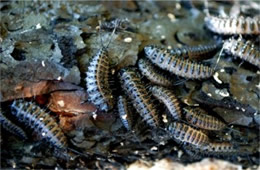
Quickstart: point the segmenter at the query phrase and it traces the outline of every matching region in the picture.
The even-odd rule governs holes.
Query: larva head
[[[146,59],[141,58],[141,59],[138,60],[138,66],[139,70],[143,71],[146,70],[147,70],[147,64],[149,67],[148,63],[149,65],[149,61]]]
[[[133,75],[139,77],[140,77],[140,73],[136,70],[138,69],[132,68],[122,68],[124,69],[120,69],[118,73],[119,78],[122,77],[129,77],[129,75]]]
[[[151,45],[144,47],[144,51],[147,57],[151,59],[152,58],[154,58],[152,57],[158,53],[157,51],[156,53],[157,48],[155,46]]]

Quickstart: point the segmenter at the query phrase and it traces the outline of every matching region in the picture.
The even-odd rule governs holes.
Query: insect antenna
[[[81,156],[83,156],[87,158],[89,158],[89,155],[83,153],[71,148],[66,148],[71,151],[72,151],[72,152],[77,154]]]
[[[187,80],[188,79],[181,79],[177,81],[172,85],[176,86],[184,84]]]
[[[98,32],[100,40],[102,50],[104,48],[103,43],[102,37],[101,34],[101,29],[102,21],[101,20],[97,21],[99,22],[99,28]]]
[[[223,47],[222,47],[217,59],[215,66],[213,70],[215,71],[217,67],[220,60],[222,54],[224,50],[224,44]]]

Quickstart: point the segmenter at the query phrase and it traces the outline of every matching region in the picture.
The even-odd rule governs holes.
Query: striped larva
[[[177,57],[181,57],[185,59],[189,59],[191,60],[196,59],[194,60],[199,60],[210,57],[210,56],[213,57],[212,55],[218,48],[217,44],[210,44],[208,45],[189,46],[185,46],[180,48],[175,48],[169,51],[172,55]]]
[[[42,109],[34,103],[33,102],[29,102],[22,100],[16,100],[12,103],[11,108],[12,112],[11,112],[18,120],[19,121],[32,129],[44,139],[53,146],[60,149],[66,149],[67,145],[67,140],[64,134],[61,129],[52,117]]]
[[[171,123],[170,123],[168,127],[168,131],[172,134],[174,139],[178,142],[191,145],[192,146],[196,148],[202,148],[206,147],[209,143],[209,139],[207,135],[203,133],[203,132],[183,123],[175,122]]]
[[[205,18],[205,23],[208,29],[213,32],[220,34],[230,35],[231,34],[250,34],[259,35],[260,33],[260,22],[258,18],[256,17],[252,18],[250,17],[246,17],[246,18],[242,16],[236,18],[226,17],[220,17],[208,15]]]
[[[133,105],[137,111],[141,116],[145,122],[149,125],[153,127],[155,127],[159,125],[158,114],[150,97],[149,93],[145,87],[146,86],[142,83],[141,76],[136,69],[128,68],[124,68],[126,69],[121,69],[119,72],[119,77],[121,85],[122,88],[129,97],[129,98],[133,104]]]
[[[138,63],[138,67],[142,75],[143,75],[149,80],[153,83],[159,85],[169,87],[169,86],[173,86],[174,83],[173,82],[163,71],[158,68],[157,68],[151,63],[146,59],[139,59]]]
[[[112,91],[110,87],[109,78],[109,74],[110,68],[108,54],[106,50],[102,49],[98,51],[98,52],[91,60],[89,64],[86,78],[87,90],[89,96],[89,100],[101,110],[106,111],[110,110],[114,105],[114,100],[112,95]]]
[[[195,127],[196,127],[207,130],[221,130],[226,127],[226,124],[217,118],[213,116],[209,115],[208,115],[206,111],[198,107],[194,108],[190,107],[185,107],[184,109],[183,107],[185,118],[187,122]]]
[[[27,139],[27,136],[23,129],[22,129],[18,126],[13,123],[3,114],[1,110],[0,111],[0,123],[4,129],[5,129],[11,133],[21,138],[22,139]]]
[[[204,152],[209,155],[225,155],[235,153],[238,151],[234,148],[233,144],[232,144],[228,142],[210,142],[208,146],[204,148]]]
[[[131,112],[129,109],[128,105],[127,100],[124,96],[120,96],[119,95],[117,104],[119,115],[120,118],[122,123],[127,130],[131,130],[133,125],[133,120]]]
[[[234,147],[231,143],[227,142],[210,142],[209,144],[202,148],[185,147],[184,149],[187,154],[196,159],[197,158],[201,158],[204,156],[217,157],[221,156],[222,157],[226,157],[233,156],[233,154],[238,155],[242,155],[242,153],[239,153],[238,149]]]
[[[236,38],[232,38],[228,40],[223,44],[223,49],[228,52],[235,56],[236,56],[260,68],[260,52],[251,41],[247,40],[249,41],[243,40],[242,38],[234,39]]]
[[[184,77],[190,79],[203,79],[208,78],[212,76],[214,71],[213,69],[205,65],[190,61],[191,60],[180,58],[181,57],[176,57],[173,55],[167,50],[162,49],[154,46],[146,46],[144,49],[147,58],[153,63],[159,67],[170,72],[179,76]]]
[[[167,108],[172,117],[176,120],[180,120],[181,118],[181,112],[180,105],[177,98],[172,91],[169,90],[163,87],[157,86],[156,85],[151,87],[150,86],[150,90],[155,98],[162,102]]]

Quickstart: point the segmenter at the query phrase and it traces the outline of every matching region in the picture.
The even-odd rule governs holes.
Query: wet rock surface
[[[167,49],[178,48],[188,45],[192,46],[218,43],[227,37],[214,34],[205,28],[204,21],[205,13],[203,13],[205,4],[200,1],[169,2],[149,1],[129,1],[98,2],[44,1],[24,1],[2,2],[0,6],[1,17],[0,26],[0,93],[1,109],[5,111],[7,117],[30,134],[29,139],[24,141],[12,135],[3,128],[0,133],[1,151],[1,168],[35,169],[72,168],[107,169],[133,169],[141,167],[145,169],[156,169],[160,168],[171,169],[185,169],[203,167],[207,169],[238,169],[242,167],[255,167],[259,165],[259,141],[260,109],[259,105],[260,95],[260,73],[259,69],[224,52],[219,52],[201,60],[216,70],[213,77],[202,81],[181,79],[180,83],[171,89],[182,103],[181,107],[186,105],[199,106],[226,123],[229,127],[223,131],[206,133],[217,141],[228,141],[237,145],[245,145],[251,152],[245,156],[229,155],[227,159],[234,164],[214,160],[204,160],[199,164],[190,164],[202,159],[195,155],[191,156],[186,151],[185,144],[180,144],[174,141],[169,133],[165,131],[166,124],[157,129],[152,129],[146,125],[136,113],[132,113],[135,116],[132,131],[127,131],[121,123],[116,107],[108,112],[103,112],[97,109],[88,99],[85,80],[89,62],[99,49],[106,47],[110,58],[111,74],[115,75],[122,67],[135,66],[138,59],[144,56],[143,46],[154,44],[161,46]],[[17,99],[33,100],[48,112],[56,120],[68,139],[68,153],[57,151],[34,133],[11,116],[10,104]],[[259,7],[255,1],[238,4],[231,1],[225,2],[213,1],[208,4],[210,13],[227,14],[235,14],[239,8],[240,14],[255,16]],[[116,96],[119,92],[120,84],[115,77],[113,86]],[[165,117],[165,108],[159,107],[160,117]],[[248,39],[258,42],[257,38],[248,36]],[[121,21],[120,25],[115,25],[117,21]],[[221,155],[216,156],[222,159]]]

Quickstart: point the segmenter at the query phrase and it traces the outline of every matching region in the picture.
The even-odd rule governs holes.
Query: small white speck
[[[124,143],[122,142],[119,143],[121,144],[119,145],[124,146]]]
[[[138,151],[134,151],[135,154],[138,154],[140,152]]]
[[[132,38],[130,37],[128,37],[124,39],[124,42],[128,43],[132,42]]]
[[[38,119],[42,121],[44,119],[42,118]]]
[[[183,151],[181,150],[179,150],[178,153],[178,158],[181,158],[182,154],[183,156]]]
[[[55,170],[58,170],[58,167],[55,167]]]
[[[176,20],[175,15],[171,14],[173,13],[168,13],[168,15],[167,15],[171,21],[172,22]]]
[[[260,74],[260,71],[255,72],[258,74]]]
[[[254,114],[256,117],[257,113],[257,112],[255,112]]]
[[[167,49],[170,49],[168,50],[172,49],[172,46],[168,46]]]
[[[178,3],[176,3],[175,7],[177,8],[175,9],[179,9],[177,10],[181,9],[181,5]]]
[[[41,63],[44,68],[45,66],[45,61],[42,61]]]
[[[93,111],[92,116],[94,119],[95,121],[97,117],[97,116],[96,112],[94,112]]]
[[[59,100],[57,103],[60,107],[64,107],[65,104],[63,100]]]
[[[217,71],[213,76],[217,83],[218,82],[220,84],[222,84],[222,82],[218,77],[219,75]]]
[[[165,145],[165,143],[166,142],[162,141],[158,144],[163,145]]]
[[[227,133],[224,135],[228,136],[230,134]]]
[[[182,46],[182,44],[178,43],[177,46],[179,48],[183,47]]]
[[[212,94],[211,93],[207,93],[208,96],[212,97]]]
[[[80,18],[80,15],[76,13],[74,13],[73,17],[76,19]]]
[[[165,114],[162,115],[163,119],[163,122],[166,123],[168,122],[167,115]]]
[[[221,69],[220,72],[223,72],[221,73],[225,72],[225,69]]]
[[[60,81],[62,79],[60,75],[57,79],[58,80]]]
[[[111,74],[114,75],[116,71],[115,69],[111,69]]]
[[[233,128],[235,126],[232,125],[229,127]]]
[[[235,108],[238,110],[241,108],[237,107]]]
[[[16,168],[16,164],[17,163],[13,162],[12,167],[15,168]]]
[[[178,149],[175,145],[173,149],[175,151],[177,151]]]
[[[128,115],[124,115],[123,114],[122,119],[126,120],[127,116]]]
[[[36,29],[40,29],[41,28],[41,24],[39,22],[36,26]]]
[[[157,25],[156,28],[157,29],[161,29],[163,27],[161,25]]]
[[[243,107],[242,110],[244,113],[246,111]]]
[[[226,89],[222,89],[222,90],[217,89],[216,91],[215,89],[215,93],[220,95],[221,96],[226,97],[230,96],[227,90]]]
[[[43,132],[42,135],[43,136],[45,136],[47,134]]]
[[[154,151],[159,149],[155,146],[154,146],[149,150]]]
[[[163,35],[162,34],[161,39],[165,39],[166,37],[167,36]]]
[[[260,88],[260,81],[258,85],[255,85],[259,90]]]

